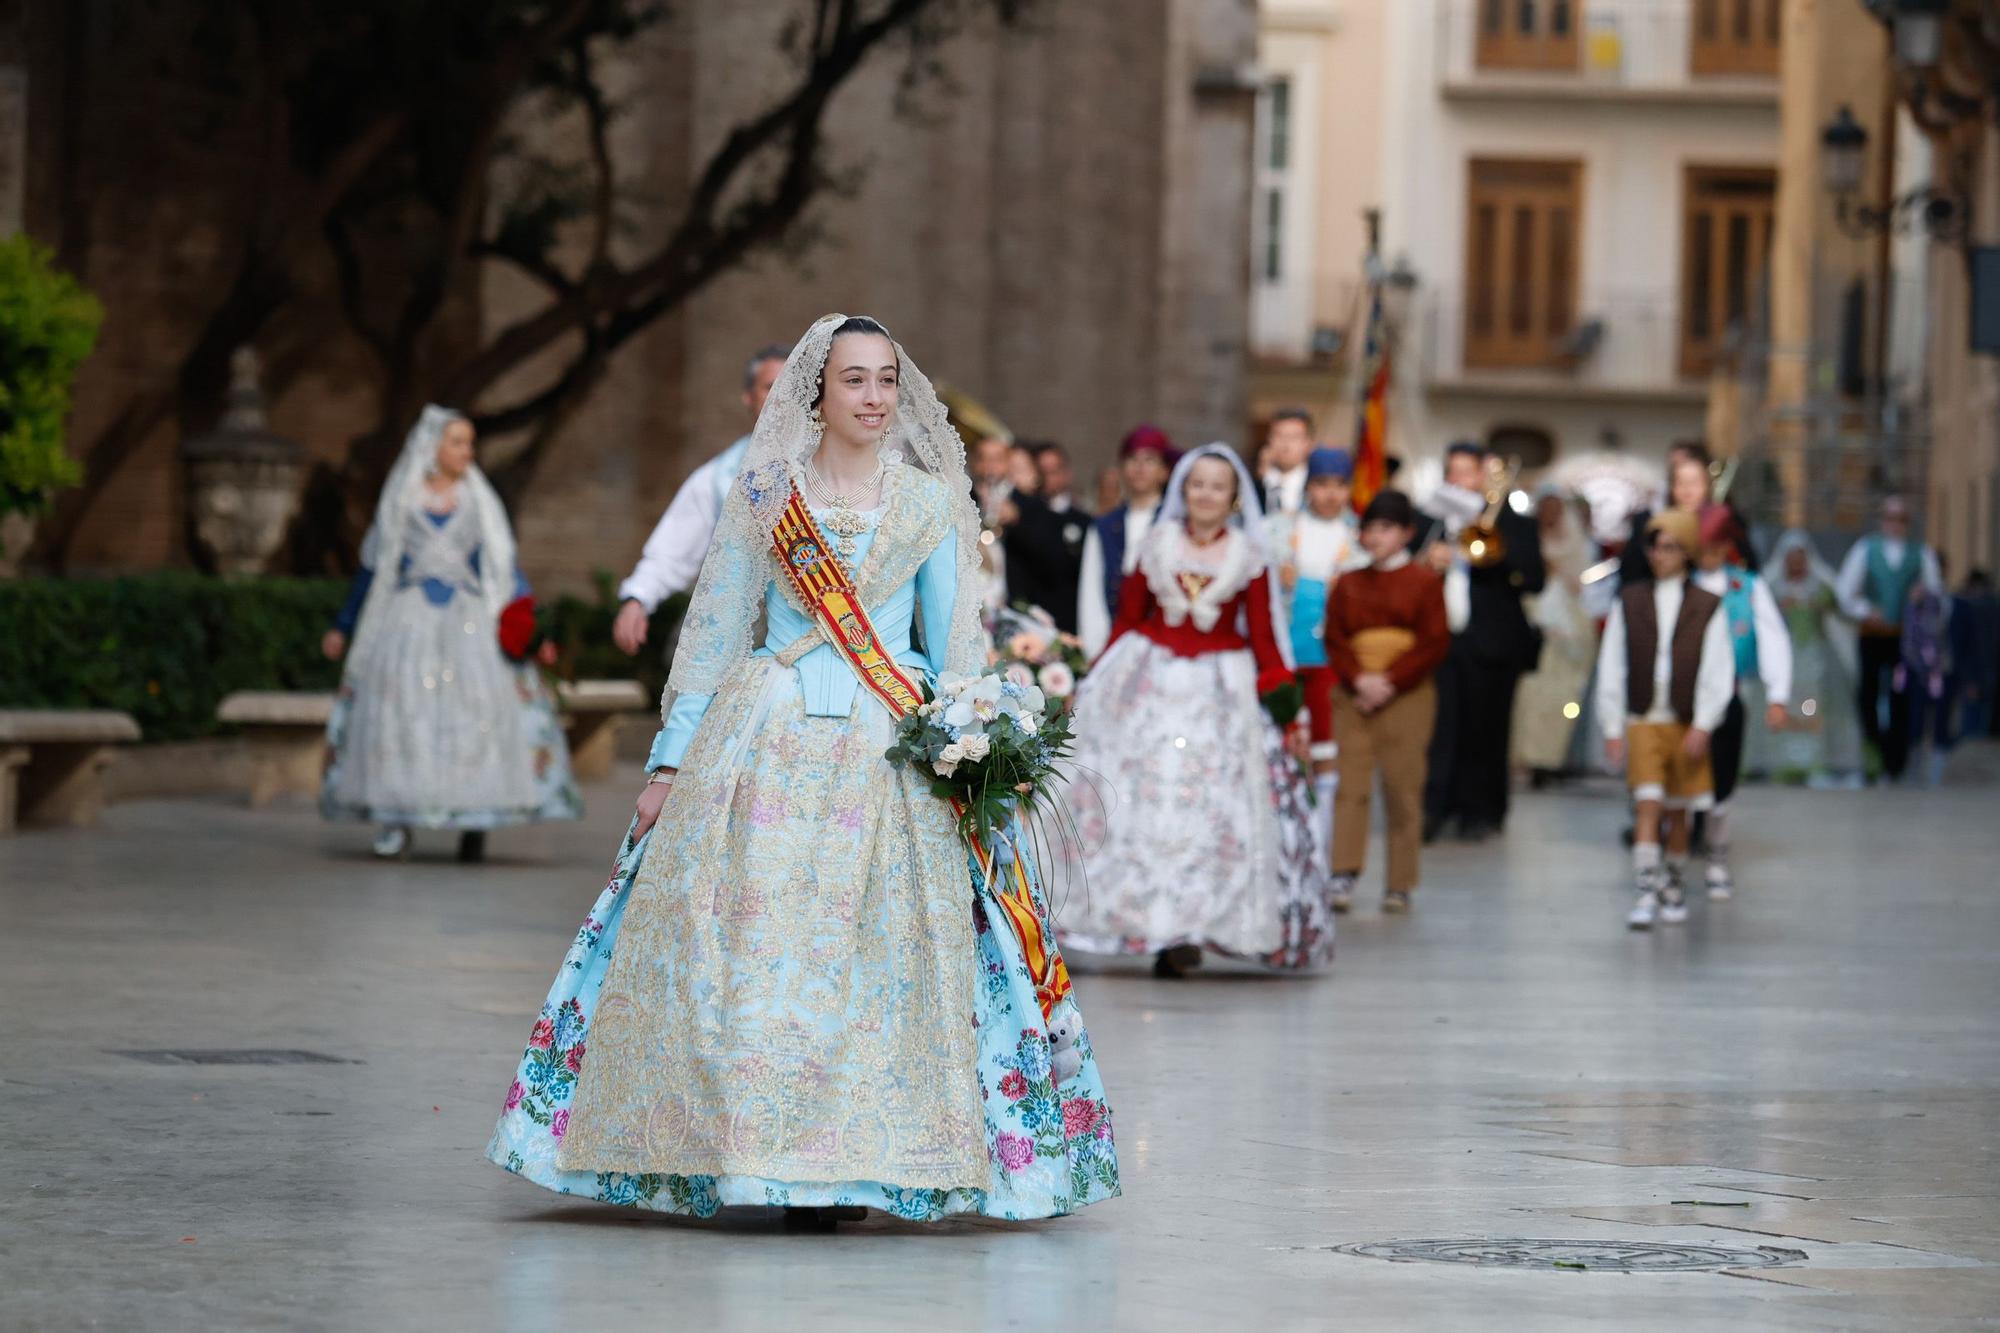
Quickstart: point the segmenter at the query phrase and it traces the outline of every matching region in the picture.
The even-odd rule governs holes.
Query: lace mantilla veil
[[[1228,462],[1236,473],[1239,505],[1227,522],[1247,543],[1252,554],[1252,572],[1263,571],[1271,575],[1267,580],[1271,606],[1271,621],[1280,656],[1287,667],[1296,667],[1290,638],[1288,602],[1276,576],[1276,558],[1262,508],[1259,489],[1239,454],[1224,442],[1211,442],[1183,454],[1169,478],[1152,531],[1165,535],[1182,527],[1187,519],[1185,484],[1195,462],[1212,456]],[[1247,635],[1246,625],[1239,627]]]
[[[378,647],[375,629],[398,585],[410,514],[426,504],[426,481],[435,469],[439,445],[447,425],[466,418],[460,412],[433,404],[426,406],[406,437],[405,443],[383,486],[372,523],[360,550],[361,564],[375,574],[358,618],[345,671],[361,671]],[[458,484],[460,506],[468,506],[479,531],[478,596],[491,629],[515,592],[516,544],[503,502],[475,461]]]
[[[715,694],[749,657],[768,582],[776,575],[771,533],[821,435],[810,417],[835,332],[850,316],[831,313],[815,321],[791,352],[757,419],[738,480],[729,492],[685,617],[662,706],[665,718],[676,696]],[[897,407],[881,447],[891,467],[916,467],[941,483],[948,493],[957,543],[957,587],[948,645],[925,645],[939,669],[971,674],[984,668],[987,652],[980,618],[979,523],[966,470],[964,446],[930,382],[893,338],[899,370]],[[882,487],[885,505],[897,489],[891,476]]]

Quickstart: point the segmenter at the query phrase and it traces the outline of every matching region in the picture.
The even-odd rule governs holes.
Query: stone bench
[[[325,731],[336,696],[327,692],[240,691],[227,696],[217,709],[218,721],[241,728],[251,759],[249,802],[254,808],[265,805],[280,795],[313,795],[318,792],[325,764]]]
[[[615,765],[618,727],[624,716],[653,712],[655,705],[641,685],[631,680],[585,680],[574,682],[557,682],[557,698],[563,714],[573,773],[578,782],[595,781],[610,777]]]
[[[104,803],[104,772],[112,761],[116,746],[140,740],[140,728],[129,714],[107,710],[0,710],[0,835],[25,825],[87,826],[97,821]]]

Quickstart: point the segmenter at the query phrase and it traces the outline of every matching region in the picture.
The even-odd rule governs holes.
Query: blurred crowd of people
[[[1354,459],[1322,443],[1309,411],[1277,410],[1254,450],[1181,450],[1158,426],[1137,425],[1119,442],[1117,463],[1084,482],[1064,444],[988,433],[967,448],[967,470],[980,522],[979,580],[990,628],[1047,625],[1028,669],[1062,697],[1133,630],[1183,657],[1241,648],[1262,697],[1281,672],[1300,695],[1278,730],[1304,786],[1266,774],[1264,792],[1286,787],[1333,911],[1351,903],[1375,780],[1390,812],[1388,906],[1405,911],[1417,880],[1416,845],[1446,837],[1479,842],[1503,831],[1513,790],[1621,768],[1633,779],[1635,871],[1643,889],[1672,896],[1684,851],[1706,849],[1712,896],[1729,894],[1730,798],[1740,774],[1820,786],[1939,780],[1958,740],[1991,732],[2000,673],[2000,601],[1983,569],[1950,590],[1939,556],[1913,536],[1907,503],[1887,496],[1877,529],[1830,563],[1810,533],[1785,531],[1761,551],[1742,515],[1715,493],[1719,469],[1699,445],[1676,448],[1655,485],[1625,466],[1620,487],[1556,471],[1530,494],[1507,461],[1472,443],[1447,447],[1441,480],[1424,495],[1356,495]],[[468,604],[494,620],[528,591],[515,572],[504,513],[487,503],[462,416],[435,412],[413,434],[408,463],[385,495],[367,567],[327,644],[330,656],[347,652],[349,635],[377,641],[348,663],[327,812],[377,822],[383,855],[402,855],[413,827],[453,828],[472,858],[486,828],[575,812],[563,754],[520,643],[503,664],[527,707],[520,720],[485,696],[500,688],[485,657],[473,662],[455,610]],[[745,431],[682,485],[621,588],[613,638],[627,654],[641,651],[657,604],[694,586],[767,398],[791,348],[774,343],[747,358],[740,383]],[[523,758],[484,769],[514,786],[492,797],[404,790],[447,762],[406,763],[409,736],[471,736]],[[1248,564],[1219,566],[1177,537],[1189,522],[1186,467],[1200,454],[1231,465],[1227,530],[1245,534]],[[1731,670],[1711,662],[1707,688],[1674,677],[1674,626],[1654,622],[1711,599]],[[1182,624],[1224,574],[1236,607],[1190,640]],[[1655,724],[1699,733],[1700,775],[1662,749]],[[1646,603],[1635,590],[1661,586],[1661,556],[1698,596]],[[1427,632],[1429,582],[1384,558],[1392,531],[1411,568],[1435,579],[1443,629]],[[1146,928],[1125,935],[1164,955],[1200,934]],[[1247,936],[1224,950],[1256,957],[1275,953]],[[1633,652],[1657,654],[1656,695]],[[1682,671],[1700,675],[1699,645],[1688,641]],[[1148,554],[1186,566],[1169,576],[1147,566]]]

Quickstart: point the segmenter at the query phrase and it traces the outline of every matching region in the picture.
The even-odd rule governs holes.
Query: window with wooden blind
[[[1479,68],[1576,71],[1580,61],[1581,10],[1584,0],[1476,0],[1478,21],[1475,58]]]
[[[1575,324],[1580,265],[1581,167],[1580,162],[1476,159],[1470,165],[1468,197],[1468,249],[1464,355],[1467,368],[1547,367],[1560,363],[1560,346]]]
[[[1683,257],[1680,368],[1683,377],[1707,375],[1731,328],[1752,318],[1763,292],[1774,220],[1776,172],[1757,167],[1687,167],[1684,190]]]
[[[1777,75],[1784,0],[1691,0],[1691,69],[1695,75]]]

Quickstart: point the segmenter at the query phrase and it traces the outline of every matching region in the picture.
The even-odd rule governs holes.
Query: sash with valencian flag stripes
[[[844,568],[836,558],[795,486],[773,532],[773,544],[788,581],[861,681],[899,720],[915,711],[924,701],[920,689],[885,650]],[[1052,946],[1033,901],[1022,858],[1016,855],[996,882],[994,852],[975,837],[969,840],[976,860],[1021,945],[1045,1020],[1071,989],[1070,978],[1059,951]],[[963,814],[962,806],[954,799],[954,814]]]

